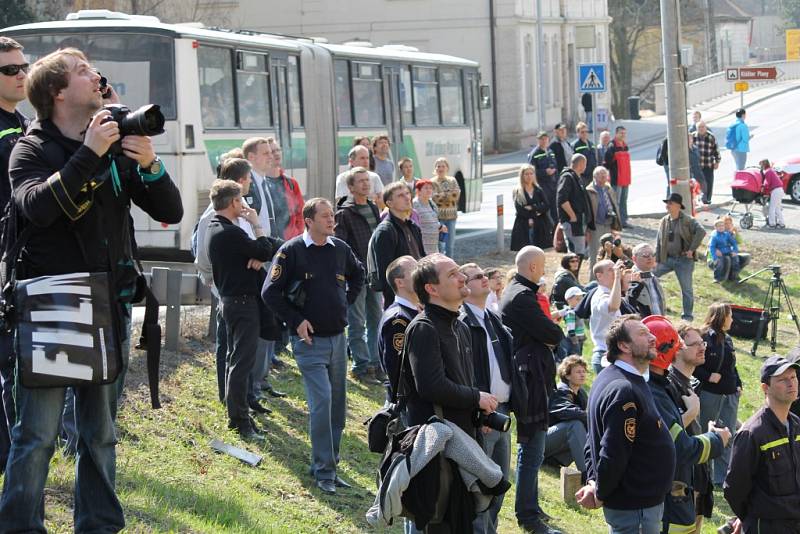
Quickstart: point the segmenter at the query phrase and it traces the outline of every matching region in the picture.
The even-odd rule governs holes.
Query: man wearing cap
[[[797,364],[777,355],[767,358],[761,369],[761,388],[765,395],[765,404],[742,427],[735,435],[732,447],[730,467],[724,482],[723,489],[725,498],[738,518],[743,533],[769,533],[792,534],[800,533],[800,418],[789,411],[791,406],[798,396]]]
[[[548,134],[544,131],[540,131],[537,135],[537,147],[529,154],[528,161],[536,169],[536,174],[537,182],[544,192],[548,203],[551,218],[554,223],[558,220],[558,209],[556,201],[558,178],[556,159],[552,151],[548,147]]]
[[[682,533],[693,532],[696,519],[694,497],[694,465],[707,463],[710,459],[720,456],[731,435],[729,429],[715,427],[713,421],[709,422],[708,432],[692,436],[685,429],[684,417],[687,413],[696,417],[699,412],[699,398],[695,395],[682,396],[669,386],[667,371],[675,356],[683,345],[677,331],[664,316],[652,315],[641,320],[656,338],[656,357],[649,365],[650,377],[648,384],[652,393],[654,402],[675,444],[676,463],[672,486],[664,501],[664,510],[662,522],[662,533]],[[682,403],[688,406],[686,413],[682,413],[679,407]]]
[[[555,156],[557,172],[560,175],[563,170],[569,166],[574,152],[572,147],[567,140],[567,128],[565,123],[557,123],[554,129],[554,137],[549,147]]]
[[[693,303],[694,299],[692,278],[696,259],[696,250],[701,243],[706,233],[705,229],[692,217],[683,212],[685,208],[682,202],[682,195],[673,192],[665,201],[668,214],[661,219],[656,241],[656,256],[657,264],[655,272],[656,276],[660,277],[670,272],[674,271],[681,289],[682,297],[682,320],[693,321]]]

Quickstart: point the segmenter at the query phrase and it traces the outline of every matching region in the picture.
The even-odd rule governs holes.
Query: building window
[[[383,100],[383,86],[379,64],[352,62],[352,87],[356,126],[381,126],[385,123]]]
[[[439,114],[439,100],[437,76],[436,69],[429,67],[413,67],[413,89],[416,125],[422,126],[438,125],[440,123]]]
[[[229,49],[205,46],[199,46],[198,51],[198,73],[200,86],[201,106],[204,128],[235,128],[234,92],[233,87],[233,72],[231,54]]]
[[[553,101],[554,106],[558,106],[561,105],[561,86],[562,72],[560,56],[560,43],[555,34],[552,38],[551,52],[553,57],[552,64]]]
[[[534,107],[534,76],[533,53],[533,38],[529,33],[525,38],[524,48],[525,92],[526,111],[533,111]]]
[[[464,125],[464,111],[463,98],[462,71],[457,68],[448,68],[442,67],[439,71],[441,102],[441,111],[442,123],[447,126],[460,125]]]
[[[549,73],[551,71],[550,66],[551,63],[549,49],[549,43],[545,38],[544,43],[544,50],[540,51],[541,52],[544,64],[543,72]],[[544,92],[544,102],[546,107],[550,107],[552,103],[551,94],[552,75],[550,80],[546,80],[542,85]]]

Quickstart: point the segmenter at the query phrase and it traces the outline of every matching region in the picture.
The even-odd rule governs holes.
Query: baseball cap
[[[785,358],[777,355],[774,355],[767,358],[761,368],[760,375],[762,383],[768,383],[770,378],[781,374],[791,367],[796,369],[800,369],[800,365],[796,363],[791,362]]]
[[[582,296],[586,294],[582,289],[576,286],[574,286],[566,290],[565,294],[565,300],[568,300],[576,296]]]

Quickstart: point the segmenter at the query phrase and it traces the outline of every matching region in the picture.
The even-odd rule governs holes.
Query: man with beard
[[[675,450],[669,430],[662,421],[647,383],[649,376],[649,364],[656,356],[656,338],[641,321],[638,315],[629,314],[617,318],[612,324],[607,335],[608,359],[612,364],[601,372],[595,380],[590,393],[588,414],[589,432],[586,455],[588,484],[575,493],[578,503],[589,509],[602,507],[605,519],[612,533],[640,532],[644,534],[657,534],[661,531],[664,497],[670,490],[676,462]]]

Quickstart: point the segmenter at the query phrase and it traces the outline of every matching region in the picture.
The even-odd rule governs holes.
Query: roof
[[[753,18],[752,14],[744,9],[744,8],[740,5],[746,3],[741,1],[727,0],[712,0],[714,5],[714,18],[716,19],[742,21],[749,21]]]

